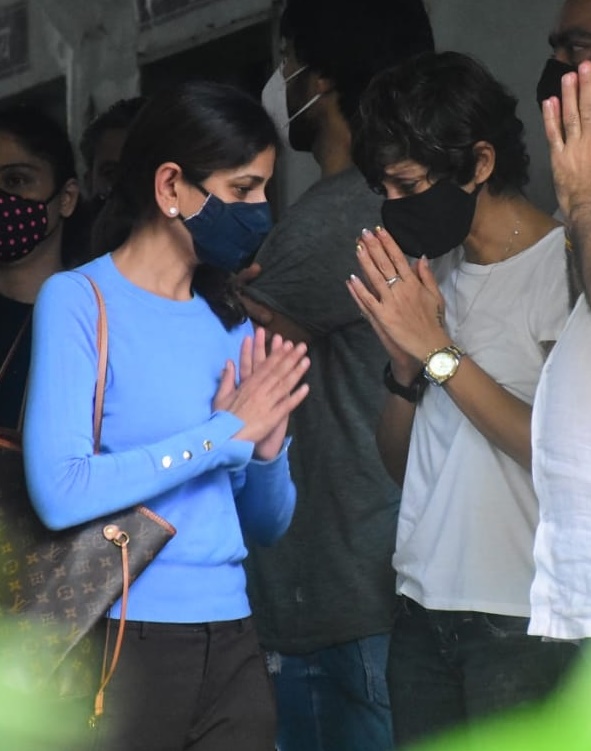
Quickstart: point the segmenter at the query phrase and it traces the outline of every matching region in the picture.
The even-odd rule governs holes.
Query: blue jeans
[[[423,737],[496,711],[542,698],[555,688],[578,653],[578,645],[568,642],[543,642],[541,638],[527,635],[528,618],[488,614],[478,612],[427,610],[409,598],[400,597],[391,640],[387,676],[397,745],[404,747]]]
[[[275,684],[278,715],[278,751],[390,751],[393,747],[390,710],[385,675],[389,641],[389,634],[373,636],[327,648],[310,654],[289,656],[272,653],[268,654],[268,667]]]

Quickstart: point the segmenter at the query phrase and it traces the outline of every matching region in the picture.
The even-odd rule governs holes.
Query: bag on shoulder
[[[25,479],[19,431],[0,429],[0,664],[3,678],[24,688],[42,689],[46,686],[61,696],[86,695],[98,689],[94,715],[102,713],[102,694],[115,668],[122,640],[129,585],[149,564],[176,532],[173,526],[144,506],[138,506],[62,531],[49,531],[39,519],[29,499]],[[110,665],[104,660],[100,686],[85,655],[92,649],[88,634],[118,598],[122,598],[121,619]],[[99,309],[98,330],[99,363],[96,389],[93,433],[95,454],[99,450],[107,360],[107,330],[106,313],[101,292],[89,278],[95,292]]]

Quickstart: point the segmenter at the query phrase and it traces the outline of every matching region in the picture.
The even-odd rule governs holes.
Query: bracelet
[[[384,384],[390,393],[402,397],[407,401],[415,404],[419,402],[427,386],[427,382],[424,377],[421,370],[409,386],[404,386],[397,381],[394,377],[391,368],[391,364],[389,360],[384,368],[383,379]]]

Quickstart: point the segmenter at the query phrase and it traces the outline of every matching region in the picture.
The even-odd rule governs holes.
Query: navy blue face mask
[[[271,213],[267,202],[251,203],[241,201],[226,203],[200,186],[196,186],[207,198],[198,212],[186,218],[181,217],[192,237],[196,254],[201,261],[224,271],[235,272],[248,264],[272,227]]]

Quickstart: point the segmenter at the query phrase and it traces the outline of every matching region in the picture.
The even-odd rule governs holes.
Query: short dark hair
[[[92,170],[98,144],[102,136],[106,131],[116,129],[127,129],[146,101],[146,97],[139,96],[132,98],[119,100],[113,104],[103,113],[97,116],[85,129],[80,142],[80,149],[88,171]]]
[[[429,19],[422,0],[362,0],[346,3],[341,0],[288,0],[280,22],[280,36],[292,43],[297,60],[315,72],[330,79],[338,92],[341,111],[350,122],[357,110],[360,96],[375,73],[397,64],[408,57],[434,48],[433,35]]]
[[[27,151],[39,158],[43,159],[50,164],[53,176],[55,189],[59,189],[71,178],[76,178],[75,160],[71,144],[66,131],[52,118],[42,110],[29,105],[16,105],[0,111],[0,131],[9,133],[17,139]]]
[[[182,168],[184,178],[193,185],[200,185],[212,172],[237,168],[249,163],[260,153],[270,147],[279,148],[279,138],[273,122],[260,103],[244,91],[226,84],[203,81],[181,83],[168,87],[148,101],[132,124],[122,150],[117,177],[111,195],[97,219],[93,233],[93,251],[96,256],[114,249],[125,241],[134,227],[140,226],[153,217],[157,209],[154,193],[154,175],[159,166],[166,162],[174,162]],[[194,287],[207,301],[226,326],[230,327],[243,319],[243,310],[231,292],[226,274],[200,263],[193,281]]]
[[[524,129],[522,121],[516,115],[517,100],[490,73],[484,66],[469,56],[454,52],[425,53],[377,75],[362,98],[358,126],[354,134],[353,159],[373,188],[380,190],[386,167],[406,159],[413,160],[427,168],[431,179],[449,178],[459,185],[465,185],[474,178],[477,161],[473,146],[480,141],[489,142],[495,148],[495,167],[487,182],[492,194],[519,192],[528,181],[528,157],[523,139]]]

